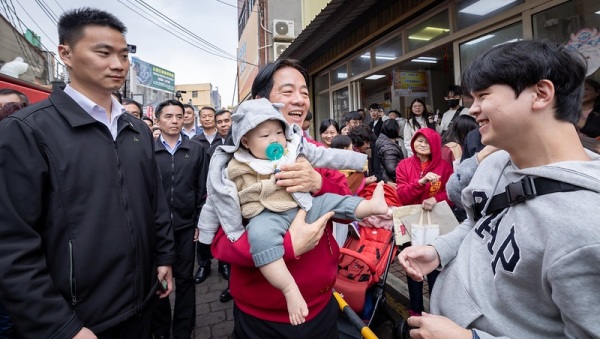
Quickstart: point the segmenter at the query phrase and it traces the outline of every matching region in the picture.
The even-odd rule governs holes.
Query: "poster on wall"
[[[394,96],[410,97],[412,96],[425,97],[429,97],[428,91],[427,72],[421,71],[409,71],[393,70],[393,86]]]
[[[587,60],[587,71],[586,76],[590,76],[600,68],[600,33],[597,28],[584,28],[575,33],[570,34],[570,40],[565,47],[571,50],[580,52]]]

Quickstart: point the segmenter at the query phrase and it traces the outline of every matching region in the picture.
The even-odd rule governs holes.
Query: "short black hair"
[[[347,113],[345,119],[346,122],[350,122],[352,120],[356,120],[363,121],[364,118],[363,117],[358,111],[351,111]]]
[[[23,93],[17,90],[10,88],[3,88],[1,89],[0,90],[0,95],[17,95],[19,98],[21,102],[20,104],[24,107],[28,105],[29,104],[29,100],[27,96]]]
[[[140,112],[140,114],[141,116],[143,112],[143,108],[142,105],[138,102],[132,99],[128,98],[124,98],[122,101],[122,104],[125,105],[132,104],[136,105]]]
[[[191,110],[195,112],[195,110],[193,106],[189,104],[183,104],[184,109],[187,108],[193,109]]]
[[[388,138],[393,139],[399,138],[400,134],[400,127],[398,123],[395,119],[386,119],[388,120],[384,121],[381,130],[381,134],[383,134],[388,137]]]
[[[378,110],[382,111],[383,109],[383,108],[380,104],[376,103],[374,103],[369,106],[370,111],[371,109],[374,110]]]
[[[217,117],[225,113],[230,113],[232,112],[226,109],[223,109],[218,111],[214,114],[215,122],[216,122]]]
[[[168,106],[177,106],[181,108],[182,112],[184,112],[184,107],[182,103],[178,100],[173,99],[169,99],[169,100],[164,101],[159,104],[156,109],[155,114],[156,119],[159,119],[163,109],[164,108]]]
[[[306,118],[305,116],[305,121],[312,121],[313,117],[313,115],[311,111],[309,110],[307,113]]]
[[[352,128],[348,133],[348,135],[352,141],[353,145],[356,147],[360,147],[367,143],[374,142],[376,138],[374,133],[367,125],[361,124],[356,127]]]
[[[346,135],[338,135],[333,138],[330,147],[332,148],[341,149],[345,149],[352,144],[352,141],[350,137]]]
[[[142,115],[141,120],[146,121],[150,121],[153,125],[154,123],[154,122],[150,117]]]
[[[325,132],[330,126],[334,126],[334,127],[339,135],[340,131],[338,123],[335,120],[331,119],[326,119],[321,122],[319,129],[319,133],[321,134]]]
[[[309,84],[309,74],[307,70],[300,61],[293,59],[278,59],[277,61],[265,64],[259,71],[253,82],[251,90],[251,95],[252,99],[263,98],[269,99],[270,93],[273,87],[273,77],[276,71],[286,67],[290,67],[295,69],[303,75],[307,88]]]
[[[92,25],[112,28],[124,35],[127,31],[126,27],[120,20],[110,13],[97,9],[86,7],[82,8],[74,9],[64,12],[60,17],[58,23],[58,28],[59,44],[74,45],[80,40],[83,35],[84,28]]]
[[[448,96],[451,91],[454,95],[457,95],[462,96],[463,92],[461,86],[455,85],[451,85],[445,90],[444,90],[443,94],[446,98]]]
[[[571,51],[561,44],[547,40],[524,40],[497,46],[479,55],[463,72],[461,83],[468,92],[475,92],[483,90],[495,85],[506,85],[512,88],[517,98],[525,89],[535,85],[542,80],[548,80],[554,85],[555,93],[555,116],[557,120],[577,123],[581,115],[581,109],[583,92],[582,88],[587,68],[585,59],[581,54]]]
[[[212,107],[208,106],[203,106],[199,111],[199,112],[203,110],[210,110],[214,113],[216,114],[216,110]]]

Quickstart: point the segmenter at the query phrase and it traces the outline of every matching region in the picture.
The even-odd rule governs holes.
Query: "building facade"
[[[238,102],[248,99],[250,95],[252,83],[260,67],[269,62],[277,59],[293,41],[303,27],[303,16],[310,16],[311,10],[307,15],[303,12],[302,1],[298,0],[239,0],[238,5],[238,48],[237,52],[238,60]],[[319,0],[315,2],[324,2]]]
[[[28,65],[27,70],[23,73],[16,76],[17,78],[30,83],[38,85],[48,85],[55,80],[54,74],[55,67],[54,56],[52,53],[44,51],[38,46],[33,45],[30,41],[28,41],[24,34],[18,31],[4,16],[0,15],[0,53],[0,67],[21,57],[22,61]]]
[[[450,85],[459,82],[461,72],[478,54],[495,45],[520,39],[541,38],[554,40],[581,51],[589,61],[589,76],[600,79],[600,2],[596,0],[509,0],[505,1],[461,0],[444,1],[432,0],[332,0],[304,29],[279,57],[299,59],[306,65],[311,75],[311,94],[315,125],[330,117],[343,123],[346,113],[376,103],[383,105],[386,111],[396,109],[407,115],[409,103],[415,98],[422,98],[434,111],[447,111],[442,92]]]
[[[176,93],[179,92],[181,96],[180,99],[183,103],[191,104],[197,111],[206,106],[212,107],[218,110],[221,106],[221,98],[217,88],[213,88],[212,84],[208,83],[201,83],[197,84],[186,84],[176,85],[175,88]]]

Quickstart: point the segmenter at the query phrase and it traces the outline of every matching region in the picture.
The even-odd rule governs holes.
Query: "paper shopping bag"
[[[440,235],[446,234],[454,230],[459,224],[454,214],[446,201],[441,201],[436,204],[431,212],[430,217],[433,224],[439,225],[440,231]],[[421,213],[419,209],[415,213],[402,217],[400,221],[403,224],[407,226],[409,233],[411,233],[410,228],[412,224],[418,224]]]
[[[402,219],[413,214],[417,213],[422,210],[420,203],[419,205],[410,205],[398,207],[393,207],[393,215],[394,229],[395,239],[396,245],[400,246],[405,244],[411,241],[410,233],[409,233],[408,229],[402,221]]]
[[[425,212],[422,208],[420,215],[419,222],[411,225],[411,230],[410,232],[412,245],[425,245],[432,244],[436,237],[440,236],[440,228],[438,224],[432,224],[429,210]],[[424,223],[423,216],[426,215],[426,220]]]

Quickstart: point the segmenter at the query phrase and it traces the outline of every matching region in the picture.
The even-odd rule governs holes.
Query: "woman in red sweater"
[[[448,162],[441,159],[441,137],[434,129],[424,128],[416,131],[411,141],[412,156],[401,161],[396,168],[396,180],[398,197],[403,205],[422,204],[423,209],[432,210],[436,203],[444,200],[451,204],[446,193],[446,184],[453,171],[452,167]],[[420,315],[423,310],[423,296],[422,292],[423,284],[407,277],[410,300],[410,308],[409,312],[411,316]],[[429,292],[431,292],[439,271],[435,270],[426,276],[429,284]]]

